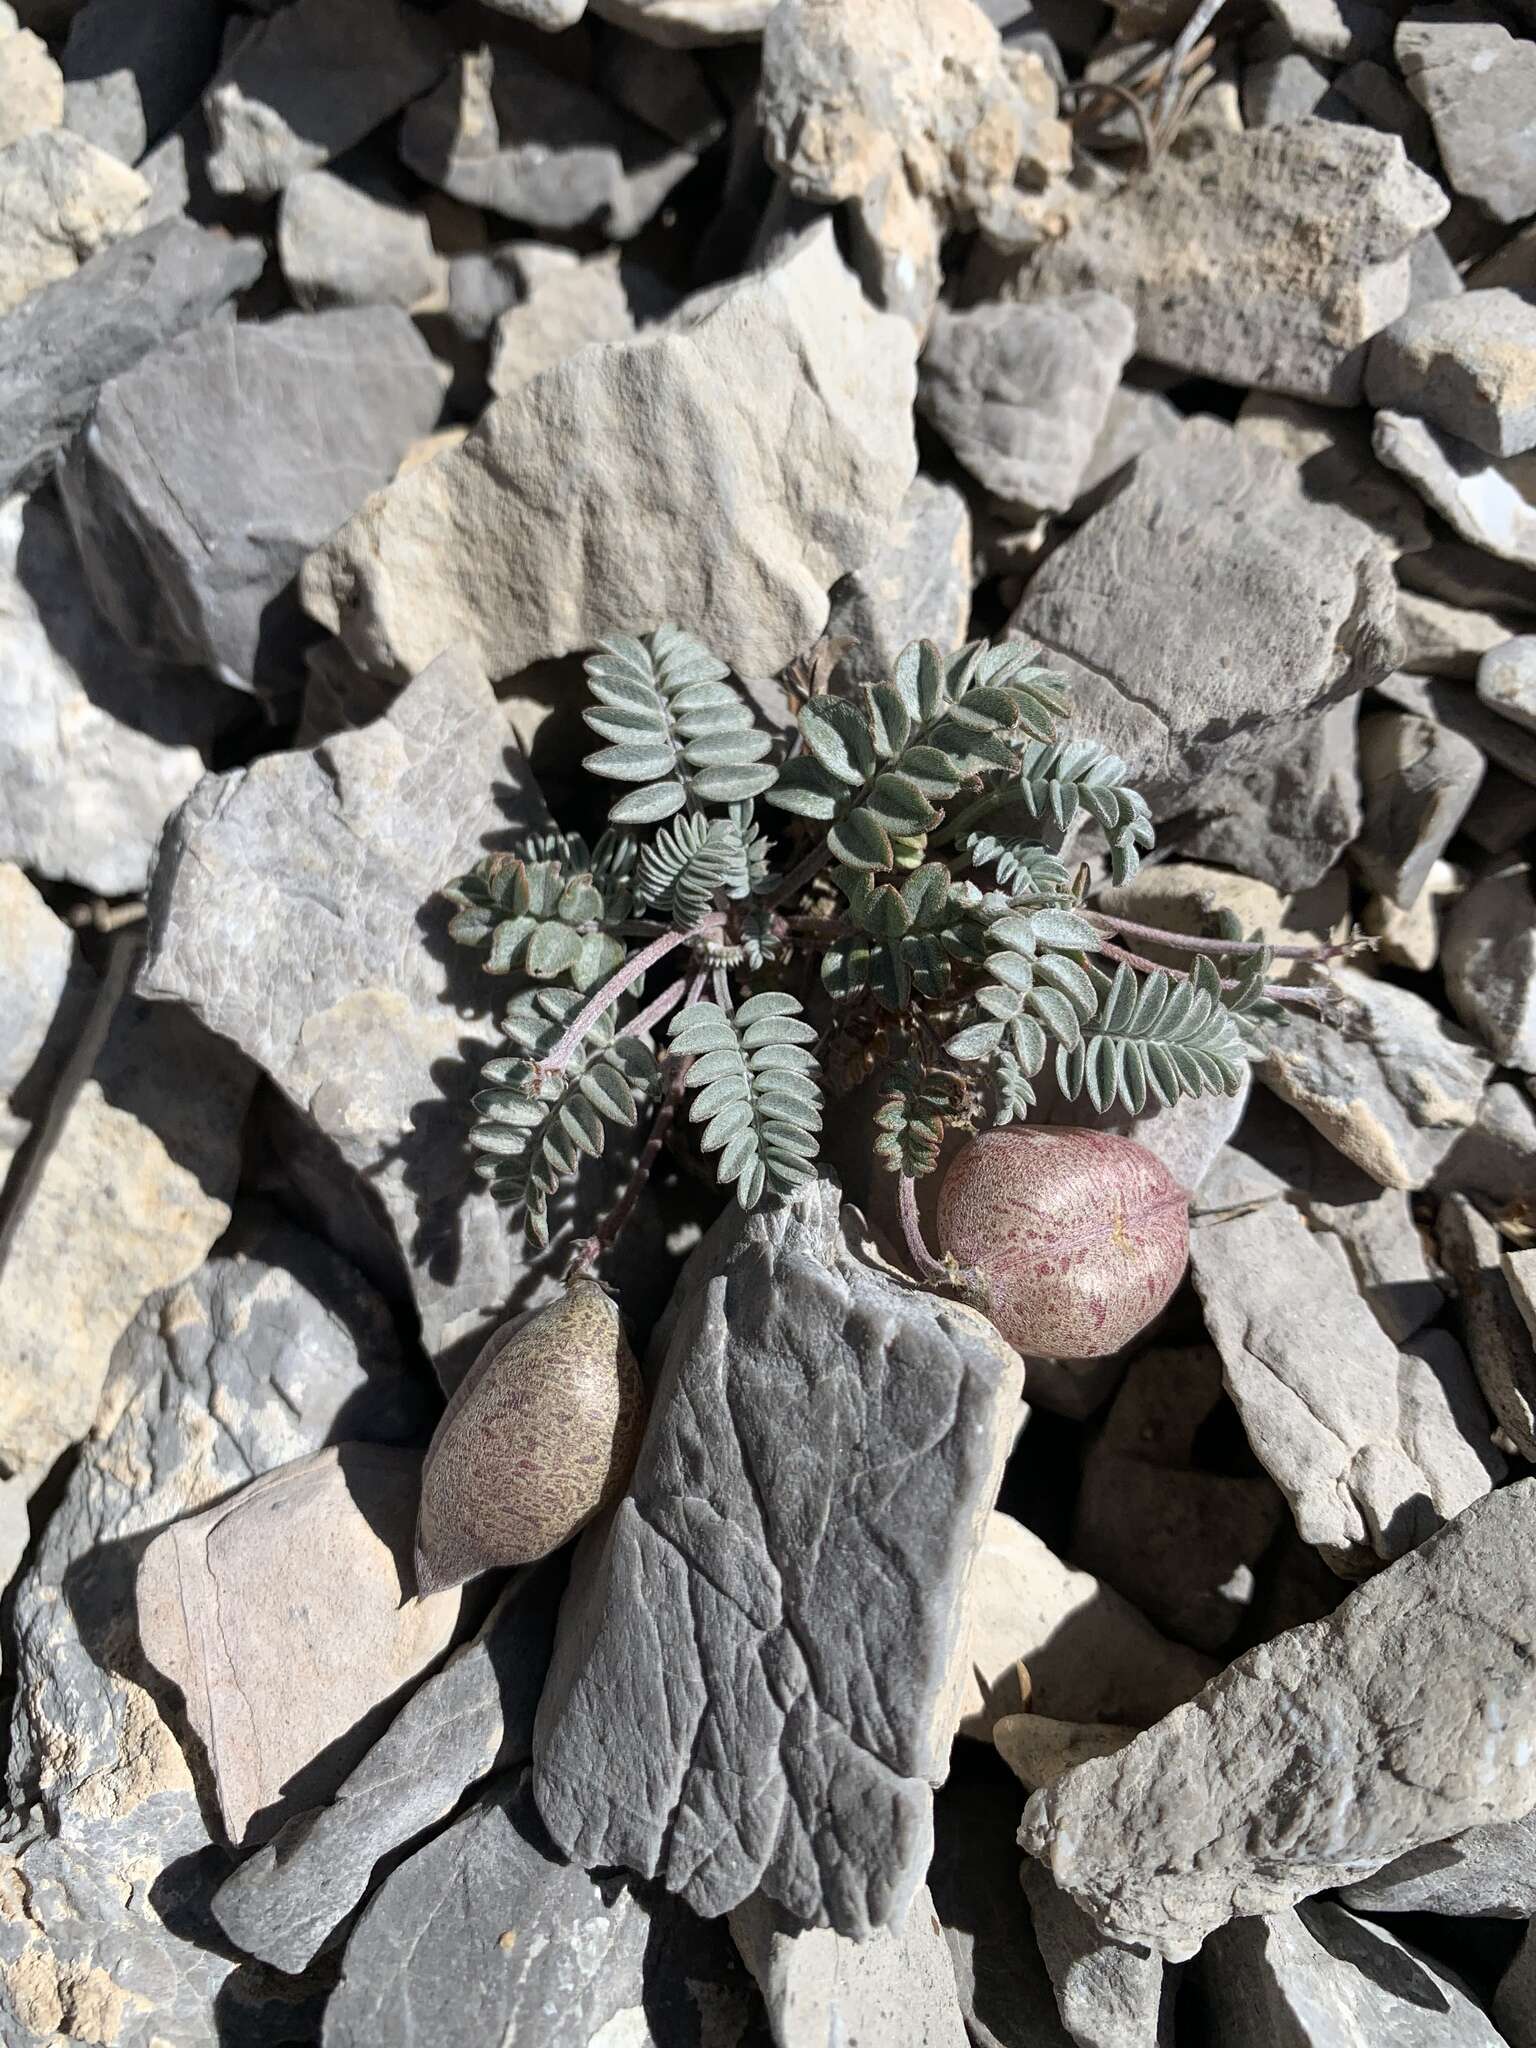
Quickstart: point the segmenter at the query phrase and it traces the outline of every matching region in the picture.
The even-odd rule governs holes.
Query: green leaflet
[[[876,1156],[887,1170],[916,1180],[935,1171],[947,1128],[971,1128],[973,1119],[965,1078],[943,1069],[925,1069],[911,1057],[893,1064],[884,1077],[875,1123],[879,1134],[875,1144]]]
[[[816,1035],[793,996],[773,990],[747,999],[729,1016],[714,1002],[700,1002],[675,1015],[668,1026],[672,1053],[692,1057],[686,1084],[693,1097],[689,1119],[703,1124],[702,1150],[719,1154],[716,1171],[721,1184],[734,1183],[740,1206],[751,1211],[766,1196],[786,1196],[814,1174],[821,1120],[819,1070],[810,1048]]]
[[[750,708],[730,680],[730,670],[697,641],[674,625],[663,625],[643,637],[619,633],[604,640],[584,665],[596,706],[583,712],[584,721],[609,744],[586,758],[585,766],[594,774],[640,786],[615,801],[608,814],[614,823],[657,823],[690,806],[735,804],[770,788],[778,772],[765,759],[773,747],[770,736],[756,728]]]
[[[1112,879],[1119,886],[1139,870],[1142,852],[1151,847],[1155,837],[1145,799],[1127,784],[1125,762],[1092,740],[1064,740],[1049,744],[1031,744],[1020,751],[1017,786],[1008,793],[1035,819],[1050,827],[1059,842],[1080,812],[1087,812],[1103,829],[1110,850]]]
[[[822,956],[822,986],[836,1001],[847,1002],[869,990],[884,1009],[904,1010],[914,994],[929,1001],[942,997],[951,983],[954,961],[975,961],[982,956],[981,893],[969,885],[952,883],[942,863],[928,863],[906,876],[898,887],[855,868],[833,869],[832,876],[847,896],[854,935],[834,941]]]
[[[1122,963],[1111,976],[1090,968],[1097,999],[1076,1043],[1057,1048],[1057,1082],[1070,1101],[1085,1093],[1097,1110],[1118,1103],[1138,1115],[1151,1098],[1167,1106],[1183,1095],[1238,1092],[1249,1059],[1249,1042],[1239,1019],[1224,1002],[1220,978],[1208,958],[1201,955],[1188,979],[1176,979],[1161,969],[1144,975]]]
[[[483,971],[499,976],[520,970],[536,981],[566,980],[577,989],[589,989],[618,969],[626,955],[622,941],[604,929],[629,917],[633,901],[630,879],[638,854],[632,839],[606,832],[591,852],[578,836],[553,833],[532,837],[514,851],[491,854],[445,888],[444,895],[459,908],[447,927],[455,942],[487,952]]]
[[[680,930],[699,922],[713,907],[717,893],[729,900],[745,899],[767,871],[767,842],[752,824],[751,804],[737,804],[726,817],[683,816],[661,830],[641,854],[635,875],[634,892],[639,904],[666,913]]]

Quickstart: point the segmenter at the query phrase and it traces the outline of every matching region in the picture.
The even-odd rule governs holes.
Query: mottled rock
[[[1149,1351],[1134,1361],[1086,1458],[1075,1508],[1071,1553],[1076,1562],[1106,1581],[1173,1637],[1208,1652],[1220,1651],[1242,1625],[1254,1598],[1255,1573],[1285,1514],[1284,1501],[1272,1482],[1262,1475],[1205,1469],[1197,1462],[1196,1435],[1215,1415],[1223,1393],[1221,1358],[1209,1346]]]
[[[1215,1670],[1209,1659],[1165,1638],[1129,1601],[1085,1571],[1071,1568],[1026,1526],[996,1511],[990,1517],[972,1585],[969,1641],[965,1650],[960,1733],[987,1740],[998,1718],[1020,1713],[1025,1706],[1058,1720],[1146,1725],[1194,1695]],[[1028,1673],[1025,1693],[1019,1666]]]
[[[0,187],[4,193],[4,207],[0,214],[0,316],[11,311],[40,288],[67,278],[100,249],[131,234],[141,225],[149,191],[142,177],[113,157],[65,128],[36,130],[0,151]]]
[[[612,240],[628,240],[641,229],[698,159],[625,114],[590,89],[531,59],[525,47],[486,45],[460,55],[434,90],[414,102],[401,125],[400,154],[411,170],[456,198],[543,230],[593,229]]]
[[[620,1863],[661,1880],[705,1914],[729,1910],[761,1885],[801,1922],[859,1936],[903,1921],[929,1859],[931,1786],[943,1777],[956,1713],[966,1594],[1017,1410],[1021,1365],[982,1318],[912,1287],[851,1248],[835,1185],[822,1178],[778,1212],[726,1213],[688,1264],[668,1327],[649,1426],[628,1497],[579,1546],[534,1739],[538,1807],[558,1843],[584,1864]],[[658,1771],[660,1730],[671,1761]]]
[[[1085,292],[1030,306],[990,303],[959,312],[940,309],[934,319],[921,367],[919,407],[972,474],[998,498],[1023,507],[1063,511],[1076,499],[1122,369],[1135,345],[1134,325],[1124,305],[1106,293]]]
[[[286,1973],[304,1970],[365,1896],[377,1864],[452,1812],[467,1789],[491,1772],[527,1762],[564,1574],[560,1566],[545,1566],[512,1580],[476,1637],[421,1685],[326,1805],[296,1815],[224,1881],[211,1905],[219,1925],[236,1945]]]
[[[205,173],[215,192],[265,197],[282,190],[296,175],[329,162],[433,86],[445,71],[449,52],[434,22],[400,0],[295,0],[241,36],[202,99],[211,142]]]
[[[149,952],[139,984],[148,995],[179,999],[257,1062],[322,1139],[343,1181],[362,1183],[406,1261],[430,1354],[449,1380],[468,1364],[494,1319],[529,1303],[519,1251],[496,1204],[475,1189],[462,1158],[463,1110],[489,1031],[468,1037],[454,997],[470,995],[473,974],[449,973],[439,924],[421,914],[447,880],[475,863],[490,836],[543,827],[547,815],[486,682],[461,655],[436,662],[372,725],[331,738],[309,754],[276,754],[202,783],[172,821],[157,864]],[[368,918],[349,912],[366,894]]]
[[[1441,1257],[1455,1285],[1463,1334],[1481,1388],[1509,1448],[1527,1460],[1536,1461],[1536,1348],[1501,1264],[1502,1239],[1498,1230],[1464,1194],[1452,1192],[1441,1202],[1436,1218],[1436,1235]]]
[[[1222,1356],[1226,1384],[1254,1451],[1290,1501],[1299,1531],[1344,1576],[1356,1576],[1409,1550],[1505,1476],[1504,1459],[1490,1446],[1491,1427],[1471,1367],[1456,1341],[1440,1331],[1427,1333],[1399,1351],[1355,1290],[1347,1265],[1311,1235],[1301,1217],[1286,1203],[1270,1203],[1245,1214],[1204,1221],[1192,1236],[1191,1263],[1209,1331]]]
[[[1157,817],[1219,806],[1236,770],[1274,752],[1270,727],[1283,720],[1290,748],[1298,716],[1337,703],[1383,675],[1395,655],[1395,598],[1385,553],[1362,523],[1336,508],[1306,503],[1292,464],[1214,420],[1193,419],[1174,438],[1143,453],[1126,487],[1053,553],[1028,586],[1010,627],[1065,657],[1079,724],[1125,759]],[[1168,547],[1170,529],[1184,535],[1178,551]]]
[[[1447,989],[1458,1017],[1491,1051],[1500,1064],[1536,1073],[1536,906],[1527,869],[1518,866],[1498,868],[1475,882],[1452,906],[1446,917],[1441,948]]]
[[[1377,413],[1373,443],[1381,460],[1410,479],[1429,505],[1475,546],[1523,567],[1536,567],[1536,451],[1497,461],[1477,448],[1406,414],[1384,411]]]
[[[414,1598],[409,1559],[420,1465],[418,1453],[373,1445],[345,1444],[271,1471],[218,1505],[175,1523],[152,1539],[139,1562],[135,1592],[140,1639],[148,1662],[181,1689],[190,1726],[207,1751],[225,1831],[233,1843],[264,1840],[293,1812],[333,1792],[386,1725],[400,1693],[447,1649],[462,1605],[457,1589]]]
[[[209,686],[171,667],[135,660],[81,595],[79,557],[50,495],[0,501],[0,852],[39,874],[115,896],[142,890],[162,824],[204,771],[199,743],[212,736],[224,709]]]
[[[1359,728],[1359,760],[1364,811],[1363,829],[1350,854],[1354,867],[1370,886],[1402,907],[1416,901],[1429,875],[1475,798],[1484,770],[1484,758],[1473,743],[1453,731],[1415,715],[1388,711],[1365,717]]]
[[[1418,1188],[1427,1184],[1460,1132],[1471,1126],[1493,1063],[1466,1034],[1448,1025],[1424,999],[1344,965],[1331,971],[1347,1006],[1341,1023],[1294,1012],[1272,1042],[1259,1069],[1261,1079],[1383,1187]]]
[[[495,322],[488,379],[492,394],[501,397],[589,344],[627,340],[635,331],[635,320],[618,264],[604,256],[553,271],[523,302],[501,313]]]
[[[0,151],[29,135],[59,126],[64,116],[64,87],[62,74],[41,37],[28,30],[14,30],[0,38]],[[4,160],[0,158],[0,176],[4,176]]]
[[[154,348],[212,317],[232,296],[259,276],[264,256],[259,241],[235,240],[175,219],[150,228],[93,257],[74,274],[41,291],[0,320],[0,409],[8,428],[0,454],[0,489],[29,488],[52,467],[53,456],[79,428],[102,385],[132,368]]]
[[[147,8],[137,0],[88,0],[73,15],[62,53],[65,123],[74,131],[130,164],[137,164],[149,148],[193,106],[219,60],[223,12],[201,0],[161,0]]]
[[[1198,1971],[1220,2037],[1263,2045],[1284,2042],[1299,2048],[1342,2048],[1350,2041],[1390,2043],[1399,2048],[1503,2048],[1503,2038],[1457,1980],[1424,1955],[1398,1941],[1387,1929],[1360,1921],[1331,1900],[1305,1902],[1299,1909],[1241,1920],[1217,1931],[1201,1953]]]
[[[775,2040],[786,2048],[814,2041],[900,2041],[914,2048],[967,2048],[968,2038],[947,1943],[926,1886],[917,1892],[904,1924],[860,1943],[826,1928],[802,1929],[762,1893],[756,1893],[728,1916],[733,1939],[763,1994]]]
[[[1235,423],[1238,432],[1276,450],[1298,466],[1303,496],[1314,502],[1337,505],[1368,524],[1394,555],[1421,550],[1429,545],[1430,533],[1423,505],[1413,488],[1378,462],[1371,443],[1369,422],[1361,415],[1257,391],[1244,398]]]
[[[1536,732],[1536,636],[1522,635],[1502,643],[1485,654],[1478,663],[1476,680],[1478,697],[1490,709],[1528,730]]]
[[[567,1863],[549,1842],[523,1774],[503,1778],[459,1819],[393,1871],[375,1895],[351,1936],[326,2016],[324,2048],[404,2048],[427,2037],[444,2048],[479,2048],[488,2039],[537,2041],[541,2048],[625,2048],[652,2040],[698,2043],[698,2048],[765,2048],[754,2022],[757,2001],[723,1927],[709,1928],[674,1905]]]
[[[309,630],[290,585],[304,556],[395,471],[410,443],[437,421],[443,393],[433,357],[405,313],[391,306],[283,316],[266,323],[215,324],[169,345],[108,386],[59,472],[64,502],[97,601],[129,646],[207,666],[232,688],[293,687],[296,651]]]
[[[409,308],[447,288],[448,259],[435,252],[427,217],[321,169],[296,176],[283,191],[277,219],[277,247],[283,273],[296,302],[304,308],[385,304]]]
[[[1274,1911],[1476,1825],[1521,1818],[1536,1796],[1527,1760],[1536,1714],[1528,1617],[1536,1573],[1536,1482],[1524,1480],[1484,1498],[1351,1595],[1335,1612],[1243,1655],[1203,1692],[1113,1757],[1085,1764],[1029,1800],[1020,1839],[1106,1934],[1178,1958],[1194,1954],[1204,1937],[1233,1917]]]
[[[1079,218],[1022,271],[1012,290],[1026,298],[1092,288],[1114,292],[1134,310],[1139,351],[1185,371],[1343,406],[1359,398],[1367,342],[1408,305],[1410,245],[1445,216],[1447,202],[1434,181],[1408,164],[1399,139],[1359,127],[1308,119],[1211,139],[1208,148],[1184,160],[1172,154]]]
[[[1043,1866],[1026,1858],[1020,1871],[1033,1931],[1051,1980],[1061,2021],[1078,2048],[1173,2048],[1173,1985],[1160,1956],[1107,1940],[1082,1911],[1057,1888]]]
[[[1496,457],[1512,456],[1536,444],[1536,302],[1527,294],[1497,289],[1475,289],[1413,308],[1374,339],[1367,368],[1366,395],[1372,405],[1424,417],[1442,430]]]
[[[1394,44],[1398,65],[1412,92],[1429,113],[1446,178],[1456,192],[1473,201],[1494,220],[1514,222],[1536,210],[1536,47],[1468,5],[1417,7],[1397,26]]]
[[[827,636],[853,642],[841,662],[843,672],[856,681],[874,682],[888,677],[899,653],[915,638],[930,637],[945,651],[964,642],[969,624],[972,583],[972,522],[965,498],[955,487],[918,474],[910,486],[880,551],[866,564],[842,579],[831,591]]]
[[[379,494],[305,565],[304,601],[366,667],[398,676],[460,643],[496,678],[586,646],[613,629],[641,630],[678,617],[742,674],[773,674],[814,639],[827,619],[827,588],[875,555],[914,475],[912,331],[901,320],[869,310],[825,225],[800,242],[779,265],[728,290],[690,326],[579,355],[490,407],[464,444]],[[799,423],[792,448],[781,431],[792,411]]]

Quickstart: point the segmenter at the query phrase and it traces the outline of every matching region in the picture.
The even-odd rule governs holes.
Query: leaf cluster
[[[634,840],[606,833],[591,852],[579,836],[553,833],[531,836],[517,851],[493,853],[446,887],[443,894],[459,908],[447,927],[455,942],[487,952],[483,971],[498,976],[520,971],[535,982],[568,981],[575,989],[591,988],[622,965],[626,948],[610,929],[628,918],[632,902],[630,879],[638,858]]]

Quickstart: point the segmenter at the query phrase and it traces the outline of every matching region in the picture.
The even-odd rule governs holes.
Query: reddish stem
[[[1133,937],[1166,946],[1178,951],[1217,954],[1249,954],[1266,949],[1276,958],[1316,961],[1345,956],[1353,949],[1349,942],[1332,942],[1319,946],[1289,945],[1269,945],[1259,942],[1213,938],[1197,938],[1128,920],[1113,914],[1091,909],[1083,913],[1101,929],[1113,929]]]
[[[639,1013],[625,1025],[626,1035],[636,1035],[653,1029],[679,1002],[688,986],[688,977],[679,977]]]
[[[576,1015],[549,1055],[537,1063],[537,1070],[544,1078],[558,1075],[568,1063],[594,1022],[602,1015],[659,960],[671,951],[724,924],[724,914],[717,911],[687,930],[666,932],[629,959],[588,1001]]]
[[[1107,941],[1098,948],[1099,954],[1145,972],[1161,972],[1177,980],[1186,981],[1191,978],[1190,971],[1164,965]],[[1313,1004],[1321,1008],[1327,1008],[1327,998],[1322,991],[1295,987],[1289,984],[1264,984],[1262,993],[1272,1000],[1295,1007]],[[1239,984],[1236,979],[1219,979],[1222,989],[1236,988]]]

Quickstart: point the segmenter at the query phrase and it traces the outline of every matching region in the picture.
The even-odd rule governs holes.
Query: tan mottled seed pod
[[[416,1585],[423,1596],[487,1570],[525,1564],[551,1553],[623,1493],[638,1450],[645,1417],[645,1389],[614,1303],[595,1281],[581,1276],[557,1300],[494,1333],[450,1401],[425,1456],[416,1538]]]
[[[1189,1251],[1188,1196],[1157,1158],[1126,1137],[1086,1130],[1023,1127],[989,1131],[971,1142],[955,1159],[940,1190],[938,1228],[942,1248],[980,1276],[993,1322],[1018,1352],[1039,1357],[1086,1358],[1113,1353],[1139,1333],[1165,1305],[1185,1271]]]

